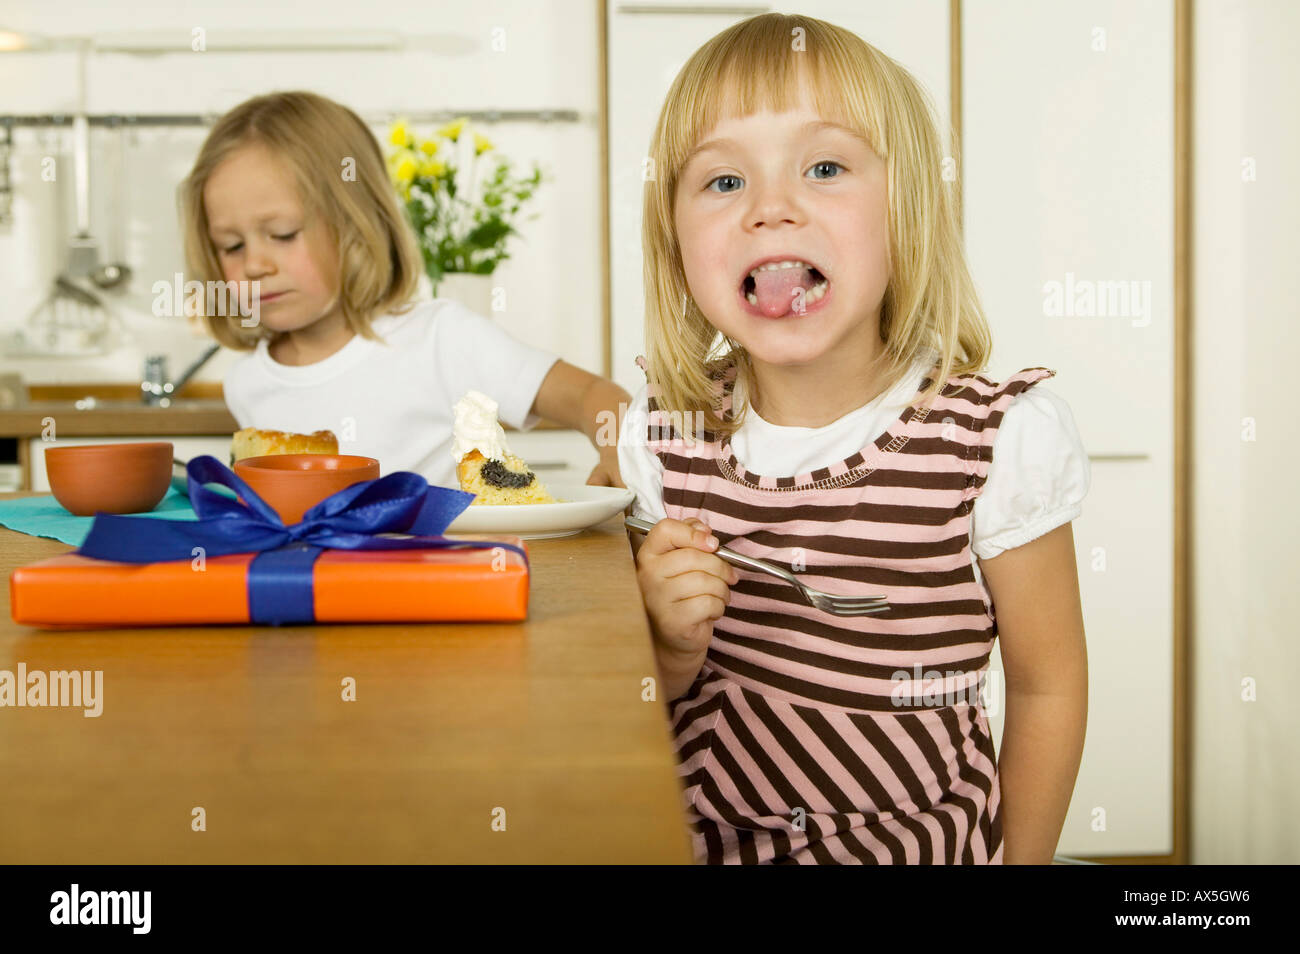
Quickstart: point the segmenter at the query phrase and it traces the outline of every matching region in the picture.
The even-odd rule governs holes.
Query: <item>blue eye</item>
[[[839,172],[844,170],[843,166],[836,162],[827,160],[816,163],[809,171],[814,173],[818,170],[835,170],[826,175],[812,175],[816,179],[828,179],[837,176]]]
[[[710,190],[725,193],[736,191],[744,183],[740,177],[732,175],[723,175],[714,179],[705,187]],[[712,188],[717,184],[725,182],[734,184],[734,188],[720,189]]]

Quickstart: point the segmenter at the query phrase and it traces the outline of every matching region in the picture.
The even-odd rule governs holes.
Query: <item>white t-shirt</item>
[[[1010,403],[995,436],[992,459],[983,491],[973,504],[970,538],[975,557],[986,560],[1005,550],[1018,547],[1078,517],[1090,484],[1090,466],[1067,402],[1040,383],[1017,395]],[[922,359],[896,387],[822,428],[779,426],[763,420],[752,407],[731,439],[731,448],[746,471],[772,477],[797,476],[845,460],[878,438],[901,414],[915,396],[934,361]],[[618,447],[621,477],[636,494],[633,513],[654,521],[667,517],[663,502],[663,464],[647,445],[648,408],[643,384],[625,417]],[[743,384],[737,379],[733,401],[738,407],[744,398]]]
[[[408,470],[422,475],[433,484],[456,487],[455,462],[450,454],[454,403],[469,389],[479,390],[498,402],[500,420],[523,431],[531,428],[541,419],[530,412],[539,388],[558,356],[519,342],[494,323],[454,301],[437,299],[417,303],[408,313],[381,315],[372,324],[385,343],[354,336],[341,350],[318,362],[302,366],[283,365],[270,356],[266,339],[228,371],[224,381],[224,399],[240,426],[305,433],[328,428],[338,436],[340,452],[379,459],[382,474]]]

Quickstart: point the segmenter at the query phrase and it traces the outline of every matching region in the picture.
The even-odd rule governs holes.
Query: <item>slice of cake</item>
[[[286,454],[338,454],[338,442],[334,432],[327,430],[317,431],[311,434],[301,434],[281,431],[244,428],[233,434],[231,458],[232,462],[252,457]]]
[[[455,404],[452,455],[457,463],[457,472],[460,488],[476,495],[471,505],[510,505],[556,503],[534,472],[521,459],[510,452],[506,444],[504,431],[498,421],[498,403],[480,392],[470,390]]]

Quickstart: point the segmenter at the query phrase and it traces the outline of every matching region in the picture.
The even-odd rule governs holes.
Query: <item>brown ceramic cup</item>
[[[277,512],[286,525],[300,522],[304,513],[322,500],[355,483],[376,479],[380,476],[380,465],[376,459],[352,455],[304,454],[285,454],[242,459],[234,464],[234,472],[250,486],[255,493]]]
[[[173,445],[169,442],[142,442],[45,448],[46,469],[51,490],[58,503],[74,515],[92,516],[98,511],[115,514],[149,512],[163,499],[170,485],[173,462]]]

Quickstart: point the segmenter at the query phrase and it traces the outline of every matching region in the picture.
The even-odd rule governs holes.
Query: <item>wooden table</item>
[[[80,708],[0,708],[0,863],[348,863],[691,862],[664,701],[643,701],[642,680],[655,675],[650,638],[621,516],[574,537],[529,542],[532,573],[529,620],[518,624],[267,626],[46,632],[0,619],[0,670],[103,670],[103,715],[88,719]],[[0,567],[6,582],[14,567],[72,549],[64,544],[0,528]],[[355,679],[356,701],[342,701],[344,679]],[[192,830],[196,807],[204,810],[206,831]]]

